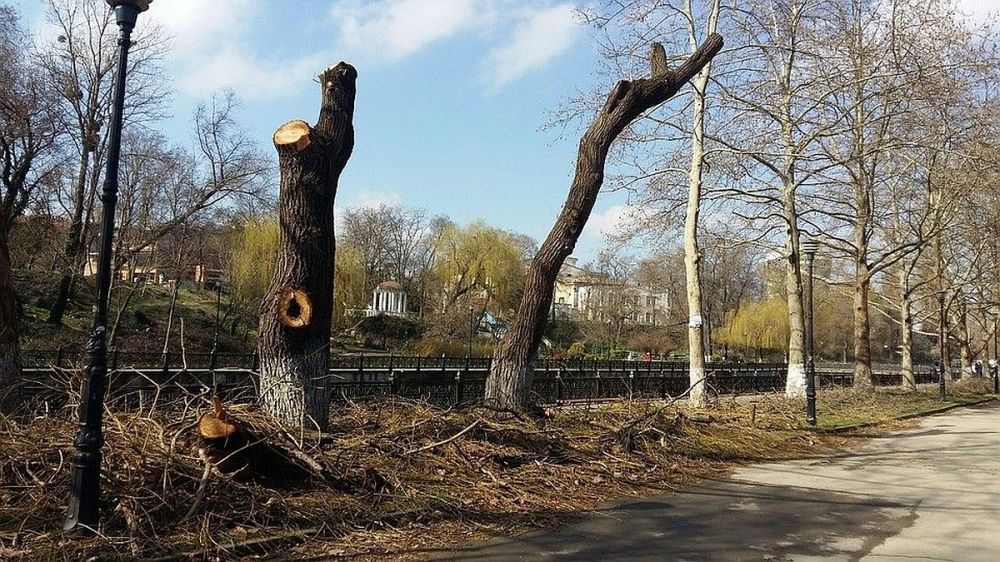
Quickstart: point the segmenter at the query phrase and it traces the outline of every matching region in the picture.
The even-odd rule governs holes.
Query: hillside
[[[15,289],[21,312],[21,347],[28,350],[50,350],[58,348],[83,348],[90,331],[95,294],[93,278],[79,278],[62,325],[56,326],[47,323],[49,307],[59,281],[58,275],[51,272],[15,270]],[[114,345],[120,349],[155,352],[162,351],[167,327],[172,289],[166,285],[137,286],[130,299],[126,298],[133,287],[128,285],[117,285],[112,289],[109,332],[121,310]],[[182,286],[178,293],[171,333],[170,349],[180,351],[180,323],[184,322],[184,346],[188,352],[209,351],[212,346],[216,322],[216,292],[207,289],[187,288]],[[251,351],[255,345],[252,332],[247,334],[248,325],[240,324],[232,335],[232,319],[226,316],[228,297],[223,293],[221,306],[222,326],[219,331],[219,351]],[[121,309],[127,299],[128,307]]]

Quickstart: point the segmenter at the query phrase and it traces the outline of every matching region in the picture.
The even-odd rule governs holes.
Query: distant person
[[[980,378],[983,377],[983,363],[981,359],[976,359],[973,364],[974,374],[975,376]]]
[[[644,361],[647,362],[647,363],[652,361],[652,355],[650,351],[647,351],[644,355]]]

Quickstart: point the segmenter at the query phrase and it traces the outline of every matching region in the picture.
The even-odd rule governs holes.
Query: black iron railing
[[[399,355],[331,355],[328,375],[323,382],[335,403],[391,395],[425,400],[442,405],[473,402],[482,398],[492,358],[400,356]],[[257,354],[235,353],[141,353],[112,350],[109,359],[111,372],[109,390],[113,398],[135,401],[151,396],[166,397],[174,393],[212,390],[228,397],[252,398],[256,393]],[[688,366],[685,362],[575,359],[571,360],[541,359],[535,366],[533,391],[540,403],[558,403],[631,397],[646,398],[677,396],[689,388]],[[785,384],[787,365],[783,363],[725,363],[708,363],[705,382],[716,392],[722,394],[744,394],[783,391]],[[53,378],[71,376],[82,358],[79,351],[24,351],[23,363],[32,387],[39,393],[50,393],[55,398]],[[853,382],[853,364],[817,364],[819,387],[850,386]],[[875,384],[881,386],[899,386],[903,381],[896,365],[875,365]],[[914,368],[917,384],[937,383],[937,373],[929,365]]]

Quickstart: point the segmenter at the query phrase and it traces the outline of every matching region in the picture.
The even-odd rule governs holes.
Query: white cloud
[[[472,27],[483,15],[484,2],[480,0],[383,0],[363,2],[358,0],[335,4],[330,13],[331,21],[339,26],[338,49],[363,60],[388,61],[393,62],[414,54],[435,42]]]
[[[150,19],[161,26],[172,39],[171,61],[179,89],[184,93],[196,97],[206,97],[222,89],[230,88],[238,92],[243,99],[252,100],[281,98],[291,94],[310,84],[309,77],[315,75],[328,62],[322,54],[298,57],[286,62],[255,57],[252,32],[262,4],[255,0],[213,0],[211,8],[206,9],[204,0],[163,0],[154,5],[149,14]]]
[[[172,55],[183,55],[204,50],[206,44],[216,44],[229,41],[246,31],[260,3],[250,0],[213,0],[210,8],[206,8],[204,0],[165,0],[154,4],[148,13],[143,15],[164,27],[173,38]]]
[[[204,97],[225,88],[230,88],[239,93],[241,98],[250,100],[273,99],[291,95],[310,85],[312,77],[316,76],[329,61],[321,54],[297,58],[289,62],[267,61],[256,59],[244,49],[234,46],[227,46],[211,53],[199,53],[189,60],[179,82],[180,88],[188,94]]]
[[[269,6],[257,0],[213,0],[211,10],[205,10],[204,0],[160,0],[147,17],[174,38],[170,59],[177,85],[183,94],[202,98],[224,88],[232,88],[247,100],[279,99],[301,91],[310,85],[310,78],[332,60],[349,60],[363,65],[400,62],[436,43],[465,32],[475,31],[486,45],[500,41],[486,56],[482,78],[493,86],[501,86],[548,62],[571,45],[578,31],[571,4],[524,7],[520,3],[503,0],[339,0],[329,9],[327,22],[335,27],[334,38],[315,45],[304,55],[262,56],[254,35],[258,27],[271,24],[262,17]]]
[[[582,233],[583,237],[604,239],[618,232],[623,226],[641,219],[643,215],[642,209],[628,204],[613,205],[601,212],[593,211]]]
[[[367,189],[363,189],[357,192],[350,192],[350,190],[342,188],[339,192],[334,211],[337,224],[341,223],[344,213],[347,208],[365,208],[374,209],[384,204],[390,206],[399,205],[403,205],[403,199],[399,193],[392,191],[386,191]]]
[[[511,36],[506,43],[492,49],[487,58],[482,76],[485,81],[498,87],[513,81],[528,72],[541,67],[570,47],[579,33],[580,26],[575,13],[574,4],[561,4],[547,8],[530,11],[525,13],[522,21],[515,27]]]

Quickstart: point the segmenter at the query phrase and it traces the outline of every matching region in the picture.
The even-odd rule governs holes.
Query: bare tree
[[[810,200],[807,223],[822,234],[827,247],[843,255],[854,265],[851,282],[853,293],[855,386],[872,387],[870,298],[872,282],[918,250],[931,233],[918,238],[894,239],[883,234],[893,208],[886,196],[902,152],[926,142],[913,129],[913,116],[922,113],[936,114],[934,100],[938,95],[928,85],[950,89],[963,86],[953,81],[959,68],[970,68],[965,54],[972,45],[966,27],[957,19],[947,3],[936,0],[887,0],[879,2],[854,1],[829,5],[817,36],[817,50],[823,58],[822,82],[817,84],[819,92],[836,91],[836,95],[824,95],[825,113],[841,121],[836,131],[822,139],[824,157],[832,166],[819,182]],[[926,205],[926,199],[917,199],[906,212],[909,221],[934,226],[934,209]]]
[[[626,130],[627,143],[616,155],[616,160],[626,161],[632,173],[617,179],[614,188],[631,190],[640,185],[639,205],[653,216],[634,222],[634,230],[663,235],[663,227],[683,212],[683,242],[688,318],[688,345],[692,404],[705,404],[706,321],[702,293],[701,253],[698,239],[706,193],[710,190],[706,181],[710,153],[707,123],[710,66],[706,65],[693,79],[689,103],[677,105],[678,110],[651,113]],[[701,22],[705,22],[705,34],[714,33],[719,25],[721,2],[716,0],[694,2],[690,0],[625,2],[609,0],[601,12],[589,15],[595,26],[606,30],[603,49],[607,65],[613,68],[636,64],[636,54],[652,40],[657,40],[693,51],[697,48]],[[690,161],[685,167],[675,164],[680,158]]]
[[[662,45],[654,44],[650,55],[651,77],[618,82],[581,138],[575,175],[565,204],[551,231],[540,247],[529,269],[523,295],[514,324],[495,350],[492,370],[487,380],[486,399],[503,407],[522,408],[528,404],[534,364],[551,303],[553,287],[560,268],[567,257],[571,254],[592,210],[604,179],[604,168],[610,146],[625,128],[646,111],[672,98],[684,84],[701,71],[722,48],[722,36],[712,35],[676,70],[667,68],[667,58]]]
[[[780,220],[782,253],[785,263],[784,286],[789,318],[788,367],[786,382],[786,396],[804,398],[806,385],[804,331],[803,284],[799,246],[801,235],[799,193],[823,167],[813,164],[817,141],[827,134],[838,121],[824,122],[820,119],[824,105],[823,92],[816,96],[814,68],[822,63],[810,46],[810,30],[821,13],[826,0],[781,0],[770,2],[752,0],[738,8],[733,23],[747,38],[734,69],[717,80],[726,104],[736,110],[735,118],[725,134],[712,137],[729,152],[734,180],[729,187],[718,190],[717,196],[731,196],[744,201],[748,208],[738,214],[750,223],[765,224],[761,237],[768,238],[776,218]]]
[[[48,20],[56,28],[58,35],[55,42],[43,48],[37,57],[46,74],[46,78],[59,93],[60,100],[59,109],[62,129],[71,141],[70,156],[77,158],[77,172],[67,189],[65,205],[69,220],[64,249],[63,274],[56,297],[49,314],[49,323],[60,323],[70,297],[72,282],[82,265],[87,243],[89,218],[93,212],[107,138],[107,129],[103,126],[110,113],[112,85],[117,59],[115,55],[117,31],[111,11],[103,4],[86,0],[46,0],[45,9]],[[128,103],[124,117],[126,123],[137,125],[160,117],[165,97],[165,84],[159,62],[166,43],[157,29],[147,25],[138,32],[129,60]]]
[[[30,42],[20,28],[17,14],[9,6],[0,6],[0,163],[0,267],[0,402],[19,373],[18,339],[16,302],[13,286],[9,236],[16,222],[35,199],[41,186],[55,173],[59,162],[56,148],[59,132],[52,108],[53,93],[27,57]]]

